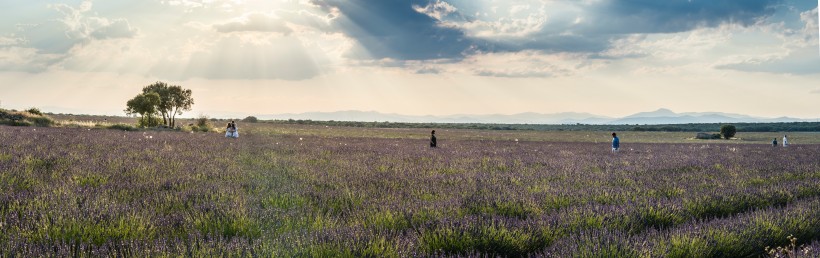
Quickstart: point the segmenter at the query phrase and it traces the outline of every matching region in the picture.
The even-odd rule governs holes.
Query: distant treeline
[[[500,130],[559,131],[648,131],[671,132],[718,132],[722,123],[672,124],[658,125],[603,125],[581,124],[491,124],[467,123],[415,123],[393,122],[373,122],[329,121],[295,120],[285,120],[263,121],[267,122],[293,124],[318,125],[375,128],[422,128]],[[738,132],[820,132],[820,122],[790,122],[786,123],[728,123],[736,126]]]

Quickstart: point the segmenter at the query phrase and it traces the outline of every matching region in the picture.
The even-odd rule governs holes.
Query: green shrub
[[[55,123],[52,119],[44,116],[38,116],[36,117],[28,117],[27,120],[31,122],[33,125],[41,127],[46,127],[54,125]]]
[[[241,120],[243,122],[252,123],[256,123],[258,122],[258,118],[254,116],[249,116]]]
[[[157,117],[150,116],[146,116],[139,119],[137,125],[139,127],[145,128],[146,127],[154,127],[158,126],[163,123],[162,119],[161,119]]]
[[[730,138],[734,137],[737,131],[736,127],[733,125],[723,125],[722,127],[721,125],[720,131],[721,135],[726,139],[730,139]]]
[[[32,107],[32,108],[25,110],[27,112],[35,115],[42,116],[43,114],[38,108]]]
[[[191,130],[195,132],[208,132],[212,131],[213,126],[210,119],[206,116],[202,116],[198,117],[195,122],[194,126],[192,126]]]
[[[131,125],[125,124],[115,124],[107,127],[109,129],[113,129],[127,131],[136,131],[139,130],[135,127]]]
[[[21,112],[4,110],[0,109],[0,124],[15,126],[37,126],[46,127],[51,126],[55,124],[54,120],[46,116],[41,115],[42,113],[35,108],[31,109],[26,111]]]

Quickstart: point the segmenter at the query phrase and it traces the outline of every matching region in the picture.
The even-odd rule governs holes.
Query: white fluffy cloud
[[[537,2],[521,0],[498,2],[494,2],[492,7],[488,10],[474,10],[468,9],[460,10],[451,4],[441,0],[437,0],[425,6],[414,6],[415,11],[429,16],[439,21],[441,26],[463,30],[467,36],[478,38],[495,39],[513,37],[517,38],[526,37],[543,31],[548,22],[548,18],[552,16],[558,17],[561,15],[548,13],[548,8],[553,8],[555,13],[571,11],[564,3],[557,3]],[[483,6],[487,6],[486,2]]]
[[[43,71],[63,61],[71,56],[71,52],[78,48],[96,41],[129,38],[137,36],[138,30],[132,27],[126,19],[112,19],[89,14],[93,4],[89,1],[84,1],[76,7],[64,4],[55,4],[46,6],[51,10],[57,11],[61,17],[33,24],[18,24],[18,32],[12,37],[0,37],[0,60],[4,61],[0,65],[5,70],[15,70],[33,72]]]
[[[420,13],[425,14],[438,20],[443,20],[447,16],[456,12],[457,8],[446,2],[439,0],[434,1],[436,2],[431,2],[427,5],[423,7],[419,5],[413,5],[413,9]]]
[[[817,43],[818,39],[818,33],[820,33],[818,26],[818,8],[812,9],[814,10],[807,11],[800,13],[800,19],[804,24],[803,31],[804,39],[808,42],[813,43]]]
[[[138,30],[132,27],[126,19],[111,19],[103,17],[89,15],[87,14],[92,8],[92,1],[83,1],[77,8],[66,4],[59,4],[49,5],[49,7],[63,14],[61,19],[55,20],[58,24],[62,25],[60,29],[65,29],[64,34],[68,38],[79,42],[98,39],[130,38],[137,35]],[[47,22],[45,26],[49,26]]]

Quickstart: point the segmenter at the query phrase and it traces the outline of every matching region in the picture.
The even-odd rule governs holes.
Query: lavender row
[[[795,211],[812,204],[820,193],[820,145],[797,145],[787,148],[752,145],[687,144],[630,144],[613,155],[606,144],[471,140],[443,141],[438,149],[427,148],[421,140],[381,138],[311,137],[294,132],[277,134],[244,133],[241,139],[227,139],[209,134],[189,134],[169,132],[132,132],[55,128],[4,128],[0,148],[0,229],[8,233],[0,236],[0,254],[37,255],[46,253],[100,255],[217,255],[332,256],[523,255],[583,254],[572,240],[595,234],[618,240],[614,248],[624,248],[626,257],[633,252],[670,253],[669,249],[640,247],[634,239],[651,239],[657,243],[695,239],[696,234],[673,235],[693,226],[729,220],[739,231],[765,232],[743,220],[762,211],[781,212],[770,221],[793,221],[807,214]],[[784,228],[783,234],[799,234],[812,224],[805,222],[805,227]],[[771,246],[782,244],[783,239],[760,239]],[[802,241],[818,240],[817,236],[801,235]],[[748,250],[763,252],[757,244]]]

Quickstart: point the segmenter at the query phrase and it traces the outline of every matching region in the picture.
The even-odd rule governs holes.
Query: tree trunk
[[[171,126],[173,129],[175,126],[175,120],[176,110],[174,109],[172,109],[172,113],[170,114]]]
[[[167,125],[168,123],[168,119],[166,117],[166,113],[162,112],[161,111],[163,118],[163,124]]]

